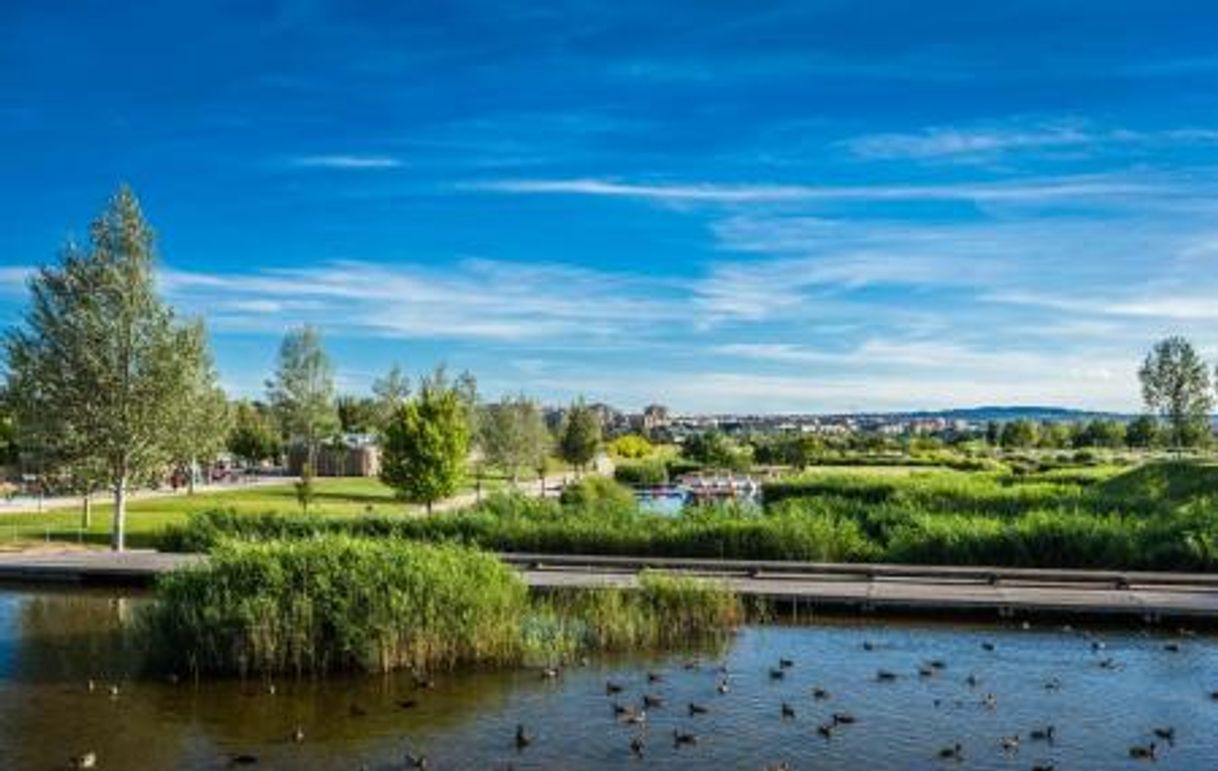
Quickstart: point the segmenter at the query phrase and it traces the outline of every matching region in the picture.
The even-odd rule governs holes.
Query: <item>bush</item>
[[[651,487],[663,485],[668,482],[668,473],[664,463],[653,460],[648,461],[622,462],[616,465],[614,472],[614,479],[621,484],[636,487]]]
[[[566,506],[610,512],[632,509],[636,506],[636,500],[633,492],[612,479],[601,476],[584,476],[583,478],[565,487],[560,496],[560,502]]]

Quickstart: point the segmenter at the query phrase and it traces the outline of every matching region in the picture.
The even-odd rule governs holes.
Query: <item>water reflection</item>
[[[1211,636],[1179,637],[1107,630],[1092,638],[1076,631],[845,620],[746,628],[724,655],[729,688],[719,694],[719,659],[706,655],[687,670],[688,655],[602,659],[549,681],[534,671],[468,673],[438,677],[434,688],[417,690],[410,675],[275,682],[172,683],[139,675],[139,652],[122,626],[143,599],[90,593],[0,592],[0,769],[64,769],[68,757],[92,749],[104,769],[223,769],[237,753],[258,757],[258,768],[307,769],[402,768],[407,751],[427,754],[431,768],[633,768],[712,769],[761,768],[784,760],[796,768],[942,769],[1014,769],[1050,762],[1065,770],[1136,767],[1128,748],[1154,740],[1154,727],[1173,727],[1176,738],[1159,759],[1165,768],[1205,769],[1218,757],[1217,705],[1207,694],[1218,685],[1218,648]],[[611,703],[640,708],[645,692],[663,697],[665,705],[647,710],[646,727],[629,725],[614,715]],[[858,718],[823,738],[816,730],[837,712]],[[536,740],[518,752],[513,737],[520,722]],[[961,743],[964,762],[941,760],[938,752]],[[1055,743],[1033,740],[1031,731],[1055,725]],[[699,737],[693,746],[674,746],[673,729]],[[1020,734],[1019,749],[1003,749],[1000,739]],[[607,679],[624,685],[620,694],[606,694]],[[633,758],[630,743],[642,738],[642,759]],[[706,714],[690,715],[690,701],[706,707]],[[1168,638],[1179,643],[1179,652],[1164,650]],[[876,678],[880,669],[894,673],[894,680]],[[112,682],[121,687],[115,699],[107,691]],[[305,740],[291,740],[298,726]],[[650,683],[648,671],[664,674]],[[829,698],[813,698],[817,687]]]

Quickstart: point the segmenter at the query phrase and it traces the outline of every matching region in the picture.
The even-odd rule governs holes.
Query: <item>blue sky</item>
[[[346,391],[360,391],[395,361],[417,373],[442,360],[477,373],[489,397],[520,389],[552,401],[582,394],[632,408],[657,399],[683,411],[824,411],[923,408],[1000,403],[1134,409],[1137,363],[1154,339],[1173,332],[1191,336],[1211,359],[1218,359],[1218,13],[1210,3],[1046,2],[608,2],[108,3],[7,0],[0,10],[0,322],[16,320],[24,300],[23,277],[86,225],[121,179],[133,184],[160,236],[162,289],[180,309],[206,317],[225,384],[236,393],[258,395],[284,329],[306,321],[322,327]]]

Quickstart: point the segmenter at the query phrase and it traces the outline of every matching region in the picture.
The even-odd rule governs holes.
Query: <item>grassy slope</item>
[[[294,512],[299,510],[292,482],[281,485],[264,486],[132,501],[128,508],[128,532],[133,546],[149,542],[147,537],[171,523],[184,523],[187,513],[212,508],[231,508],[241,513],[257,513],[269,511]],[[316,481],[316,499],[310,511],[320,516],[354,516],[370,512],[382,514],[399,513],[414,509],[396,500],[390,488],[372,478],[321,478]],[[49,527],[52,540],[75,541],[79,539],[80,509],[42,513],[17,514],[0,517],[0,541],[10,541],[16,536],[31,539],[45,539]],[[94,505],[92,527],[82,535],[85,542],[102,543],[108,540],[112,505]]]

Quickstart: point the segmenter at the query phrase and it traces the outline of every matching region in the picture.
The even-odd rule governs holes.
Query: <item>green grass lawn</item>
[[[229,508],[241,513],[258,513],[272,511],[291,513],[300,511],[292,481],[281,484],[205,492],[131,501],[128,505],[127,529],[130,546],[150,544],[151,536],[169,524],[184,522],[188,513],[213,508]],[[45,540],[93,543],[108,543],[113,505],[94,503],[91,527],[82,533],[80,508],[36,513],[6,515],[0,518],[0,544],[16,541]],[[329,517],[356,516],[369,513],[386,514],[416,512],[422,509],[396,500],[391,489],[374,478],[354,478],[320,478],[315,481],[315,498],[309,513]],[[504,485],[502,479],[492,478],[483,482],[484,491]],[[465,488],[472,489],[472,482]]]

